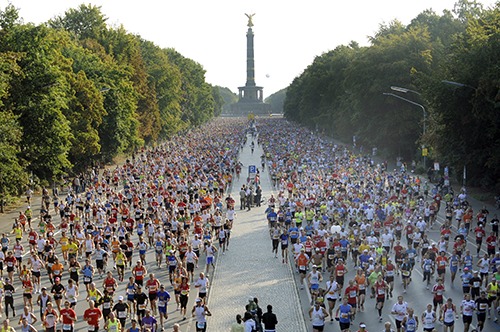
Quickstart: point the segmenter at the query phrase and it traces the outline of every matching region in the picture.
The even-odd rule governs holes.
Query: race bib
[[[158,306],[161,307],[165,307],[166,303],[165,301],[158,301]]]
[[[118,318],[123,319],[125,319],[127,316],[127,312],[125,311],[119,311],[118,314]]]
[[[146,308],[146,304],[139,304],[138,306],[139,310],[145,310]]]
[[[72,327],[72,325],[70,324],[63,324],[63,330],[68,331],[70,331]]]
[[[205,325],[205,322],[197,322],[196,327],[197,325],[197,329],[204,329]]]

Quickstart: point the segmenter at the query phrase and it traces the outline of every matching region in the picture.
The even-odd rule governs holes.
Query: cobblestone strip
[[[266,206],[258,208],[253,208],[250,212],[237,210],[236,222],[233,228],[229,250],[225,255],[218,253],[216,272],[211,278],[212,282],[208,303],[213,316],[208,318],[207,331],[212,332],[230,331],[230,326],[235,322],[235,316],[243,313],[249,297],[258,297],[260,306],[265,313],[267,304],[272,304],[279,321],[278,331],[307,331],[297,292],[290,266],[281,262],[281,257],[275,258],[271,251],[272,247],[264,212]],[[240,157],[241,162],[246,166],[250,164],[260,165],[261,147],[257,147],[252,155],[247,144]],[[235,208],[239,209],[239,189],[246,179],[246,170],[244,170],[240,180],[233,185],[233,196],[237,203]],[[264,197],[270,197],[272,186],[266,173],[261,175],[261,184]]]

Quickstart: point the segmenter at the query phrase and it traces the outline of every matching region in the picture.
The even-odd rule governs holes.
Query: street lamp
[[[423,133],[422,137],[424,137],[426,132],[426,120],[427,116],[426,111],[424,106],[420,104],[400,96],[392,93],[383,93],[383,95],[390,96],[400,99],[413,105],[417,106],[421,108],[423,112]],[[422,145],[423,165],[425,171],[426,168],[426,156],[423,149],[426,145]],[[399,91],[403,92],[401,90],[397,90],[395,91]],[[404,89],[410,91],[412,90],[406,89]],[[393,89],[394,91],[393,87],[390,87]],[[403,89],[405,88],[401,88],[399,89]],[[395,88],[397,88],[398,87],[394,87]]]
[[[409,92],[414,93],[418,95],[421,95],[421,93],[417,92],[417,91],[401,87],[394,86],[390,86],[391,90],[397,91],[400,92],[407,93]]]
[[[478,89],[470,85],[457,82],[446,80],[442,80],[441,82],[445,84],[452,85],[459,87],[465,87],[470,88],[476,91]]]

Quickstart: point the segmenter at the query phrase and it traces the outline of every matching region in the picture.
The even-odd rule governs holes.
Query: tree
[[[265,102],[270,104],[271,106],[271,113],[283,113],[284,99],[285,101],[286,93],[287,88],[285,88],[278,91],[266,98]]]
[[[15,62],[19,59],[19,55],[14,53],[0,53],[0,208],[3,212],[3,204],[6,196],[18,194],[27,182],[27,174],[24,168],[23,160],[19,156],[21,149],[22,129],[19,124],[18,119],[11,111],[6,109],[3,100],[9,96],[10,83],[12,76],[20,74],[20,69]]]
[[[20,156],[27,162],[28,168],[38,177],[44,179],[50,179],[65,172],[71,165],[68,159],[68,154],[71,144],[71,132],[69,123],[62,112],[68,107],[68,100],[66,92],[69,87],[64,77],[63,67],[68,67],[70,61],[60,53],[59,46],[61,39],[57,32],[44,26],[22,25],[17,25],[5,33],[0,43],[1,52],[14,52],[22,54],[21,58],[17,62],[21,70],[22,74],[13,77],[11,81],[11,93],[5,100],[6,107],[12,110],[17,117],[23,131]]]
[[[231,91],[229,88],[225,87],[217,86],[218,91],[223,101],[221,113],[223,114],[227,114],[231,112],[231,104],[232,104],[238,101],[238,95]]]
[[[89,39],[94,39],[99,40],[107,30],[106,22],[107,18],[102,14],[100,6],[97,6],[81,4],[77,9],[70,9],[65,12],[64,16],[59,16],[49,21],[49,24],[52,28],[65,30],[71,33],[75,38],[80,40]]]

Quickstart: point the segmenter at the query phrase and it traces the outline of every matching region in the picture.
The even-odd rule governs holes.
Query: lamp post
[[[473,89],[477,94],[478,89],[477,88],[470,85],[453,81],[446,80],[442,80],[441,82],[448,85],[452,85],[458,87],[468,88]],[[464,164],[463,172],[463,176],[462,183],[463,188],[466,188],[466,165]],[[490,99],[485,96],[486,100],[491,103],[494,104]]]
[[[400,99],[413,105],[417,106],[421,108],[423,112],[423,132],[422,137],[424,137],[426,132],[426,117],[427,119],[426,111],[424,106],[420,104],[400,96],[393,93],[383,93],[383,95],[390,96]],[[424,154],[424,149],[425,145],[422,145],[423,165],[425,171],[426,167],[426,154]],[[407,90],[406,92],[414,92],[418,94],[419,93],[408,89],[400,88],[399,87],[400,91],[392,88],[399,88],[397,87],[392,87],[390,88],[396,91],[404,92],[403,90]]]
[[[401,87],[395,86],[391,86],[390,89],[396,91],[406,93],[410,92],[413,93],[418,94],[416,95],[421,95],[421,93],[417,92],[417,91]]]
[[[445,84],[452,85],[459,87],[465,87],[470,88],[476,91],[478,89],[470,85],[457,82],[446,80],[442,80],[441,82]]]

